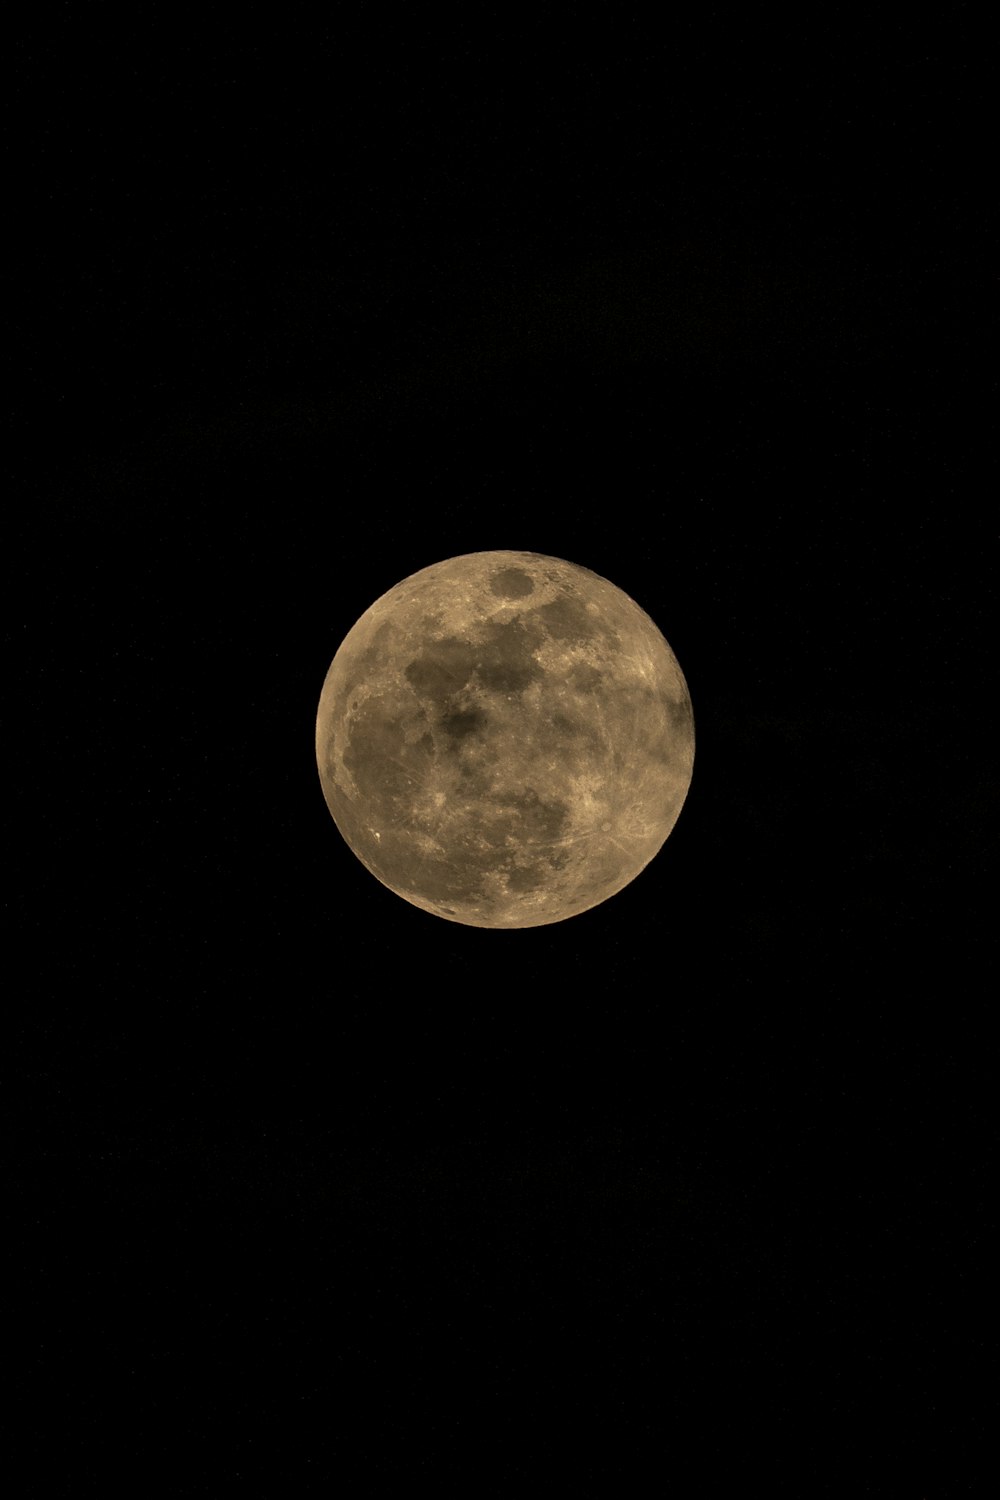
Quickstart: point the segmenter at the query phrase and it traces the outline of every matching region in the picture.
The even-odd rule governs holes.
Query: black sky
[[[986,1406],[966,1374],[984,1354],[975,1298],[986,1203],[983,962],[986,832],[994,800],[984,741],[990,531],[978,447],[987,407],[979,39],[960,5],[929,34],[915,21],[677,22],[466,19],[447,32],[419,16],[185,18],[154,4],[128,17],[71,5],[17,42],[14,139],[27,173],[16,233],[14,449],[27,455],[14,518],[15,815],[30,833],[10,909],[24,953],[12,1139],[14,1224],[33,1327],[21,1369],[38,1493],[75,1493],[117,1471],[175,1494],[390,1492],[425,1477],[450,1494],[619,1493],[647,1468],[678,1485],[688,1464],[800,1494],[853,1492],[896,1456],[934,1493],[975,1493]],[[604,574],[644,605],[672,643],[691,686],[698,740],[694,782],[675,834],[635,884],[595,911],[549,929],[489,934],[432,919],[380,887],[342,843],[323,804],[312,752],[315,705],[331,655],[363,609],[407,574],[444,557],[495,546],[551,552]]]

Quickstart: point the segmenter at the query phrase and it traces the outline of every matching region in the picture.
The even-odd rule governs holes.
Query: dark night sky
[[[76,1494],[118,1472],[170,1494],[392,1493],[424,1476],[448,1494],[617,1493],[650,1465],[664,1484],[690,1465],[801,1494],[853,1492],[895,1456],[932,1493],[975,1493],[986,1406],[967,1373],[983,1354],[976,1299],[986,1213],[983,961],[986,831],[995,802],[983,740],[990,547],[978,448],[986,413],[980,81],[966,6],[936,35],[894,22],[686,23],[655,38],[638,21],[468,20],[447,34],[365,9],[323,24],[257,11],[207,25],[152,4],[130,16],[71,5],[17,42],[13,96],[24,178],[13,325],[22,374],[12,413],[26,463],[13,523],[17,805],[29,836],[10,910],[27,959],[19,989],[11,1203],[32,1330],[20,1369],[38,1494]],[[447,556],[496,546],[551,552],[603,573],[644,605],[675,648],[692,692],[699,746],[689,801],[665,849],[632,886],[599,909],[555,927],[491,934],[435,920],[381,888],[342,843],[321,799],[312,750],[315,706],[331,655],[363,609],[407,574]]]

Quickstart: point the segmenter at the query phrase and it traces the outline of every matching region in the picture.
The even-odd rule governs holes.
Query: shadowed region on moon
[[[491,552],[455,557],[414,574],[377,600],[350,631],[332,662],[321,695],[316,728],[317,763],[328,807],[348,845],[383,884],[420,907],[468,925],[503,928],[543,925],[586,911],[629,883],[655,855],[674,825],[690,783],[694,749],[693,716],[683,675],[669,646],[651,619],[628,596],[600,576],[568,562],[531,553]]]

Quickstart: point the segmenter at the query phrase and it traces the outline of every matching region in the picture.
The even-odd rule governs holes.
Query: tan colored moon
[[[317,764],[327,805],[349,848],[384,885],[421,909],[460,923],[487,928],[520,928],[557,922],[594,907],[629,884],[657,853],[674,826],[691,782],[695,733],[690,698],[678,661],[655,623],[628,595],[601,576],[570,562],[530,552],[486,551],[455,557],[420,570],[375,601],[351,629],[334,657],[321,692],[316,727]]]

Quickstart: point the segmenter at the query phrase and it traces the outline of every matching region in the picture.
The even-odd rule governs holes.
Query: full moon
[[[599,574],[564,560],[531,552],[484,551],[451,558],[420,570],[379,597],[353,626],[335,654],[321,693],[316,724],[316,758],[326,804],[348,846],[379,881],[412,904],[447,920],[483,928],[522,928],[554,923],[592,909],[629,884],[659,851],[674,826],[689,788],[694,758],[693,714],[686,682],[672,650],[652,619],[628,595]]]

